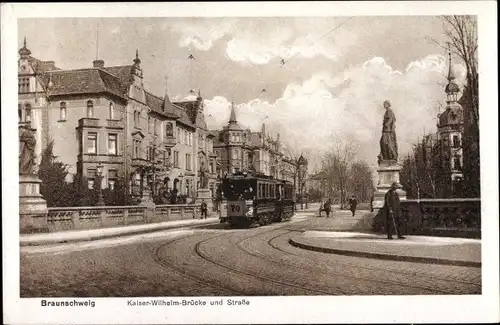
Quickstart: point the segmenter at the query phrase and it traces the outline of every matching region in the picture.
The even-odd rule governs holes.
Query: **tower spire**
[[[449,66],[448,77],[448,81],[450,82],[455,79],[455,78],[452,66],[451,57],[451,52],[447,53],[449,54]]]
[[[236,117],[234,105],[234,102],[232,102],[231,105],[231,111],[230,116],[229,123],[235,123],[237,122]]]

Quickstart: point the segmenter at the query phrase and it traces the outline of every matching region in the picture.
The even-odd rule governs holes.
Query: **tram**
[[[277,180],[272,177],[257,173],[251,174],[244,172],[238,172],[226,177],[222,180],[221,187],[221,191],[224,201],[221,207],[221,214],[220,219],[221,223],[226,222],[234,226],[238,226],[249,227],[253,225],[266,225],[271,223],[290,220],[294,213],[293,186],[290,182],[283,180]]]

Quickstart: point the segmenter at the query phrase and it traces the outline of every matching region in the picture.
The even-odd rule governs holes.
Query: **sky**
[[[96,57],[105,61],[106,66],[131,64],[137,48],[141,59],[146,89],[161,97],[166,92],[172,100],[190,99],[189,90],[200,91],[204,101],[207,124],[212,129],[218,129],[227,123],[233,101],[239,123],[255,131],[260,131],[263,122],[274,137],[280,132],[280,137],[293,152],[305,154],[315,169],[319,164],[322,155],[334,145],[347,139],[354,139],[358,152],[357,158],[374,165],[377,159],[383,114],[383,100],[389,100],[396,116],[396,131],[401,155],[405,155],[424,133],[434,132],[439,107],[445,106],[444,87],[447,83],[448,59],[446,50],[428,39],[435,39],[444,45],[443,25],[439,17],[431,16],[346,17],[202,18],[62,18],[19,19],[18,44],[21,48],[24,36],[33,55],[39,59],[55,61],[59,69],[89,68]],[[463,84],[464,68],[458,58],[452,57],[452,63],[459,85]],[[195,60],[187,59],[191,53]]]

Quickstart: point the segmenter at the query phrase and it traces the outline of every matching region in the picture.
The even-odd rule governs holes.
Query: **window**
[[[113,155],[117,155],[117,134],[108,134],[108,154]]]
[[[113,191],[116,183],[117,175],[117,171],[113,169],[109,170],[108,171],[108,188]]]
[[[188,144],[188,133],[185,129],[184,132],[184,144]]]
[[[87,118],[92,118],[94,115],[94,107],[93,102],[92,100],[88,100],[87,103]]]
[[[95,184],[95,180],[97,175],[97,170],[94,168],[90,168],[88,169],[87,170],[87,175],[88,187],[89,189],[93,189]]]
[[[140,154],[141,142],[140,140],[134,139],[133,142],[133,154],[134,158],[140,158]]]
[[[25,122],[31,122],[31,105],[28,103],[26,103],[25,106]]]
[[[136,111],[134,111],[134,126],[137,128],[141,127],[140,126],[140,112]]]
[[[18,87],[19,93],[26,93],[30,92],[30,81],[29,77],[22,77],[18,78]]]
[[[178,151],[174,151],[174,167],[178,167],[177,168],[179,167],[179,153]]]
[[[21,104],[18,104],[18,116],[19,122],[22,122],[22,113]]]
[[[156,135],[157,135],[157,121],[155,118],[153,121],[153,134]]]
[[[458,135],[454,135],[453,138],[453,143],[454,147],[460,147],[460,142],[459,137]]]
[[[461,164],[461,159],[460,155],[456,155],[454,158],[454,162],[453,160],[454,165],[454,169],[456,170],[460,170],[462,169]]]
[[[186,154],[185,156],[186,162],[186,170],[191,170],[191,156],[190,154]]]
[[[60,121],[65,121],[66,119],[66,102],[61,102],[60,105]]]
[[[210,173],[214,173],[215,172],[214,169],[214,165],[212,161],[211,161],[209,165],[210,167],[209,166]]]
[[[114,105],[111,101],[109,104],[109,119],[111,120],[115,119],[115,112]]]
[[[166,123],[165,132],[166,132],[166,136],[171,137],[173,136],[173,124],[171,122],[167,122],[169,123]]]
[[[444,147],[448,147],[449,145],[449,140],[447,135],[445,135],[443,139],[443,145]]]
[[[97,152],[97,133],[90,132],[92,133],[88,133],[87,140],[87,153],[94,154],[98,153]]]
[[[177,143],[180,143],[181,141],[181,132],[180,128],[177,128]]]

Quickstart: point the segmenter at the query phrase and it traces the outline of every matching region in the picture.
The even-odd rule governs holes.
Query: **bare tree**
[[[350,168],[357,153],[358,147],[356,142],[351,137],[343,138],[335,137],[332,142],[333,144],[330,150],[324,156],[322,160],[322,169],[326,176],[327,180],[327,189],[330,197],[339,194],[341,207],[343,209],[346,205],[346,200],[348,192],[349,178]]]

